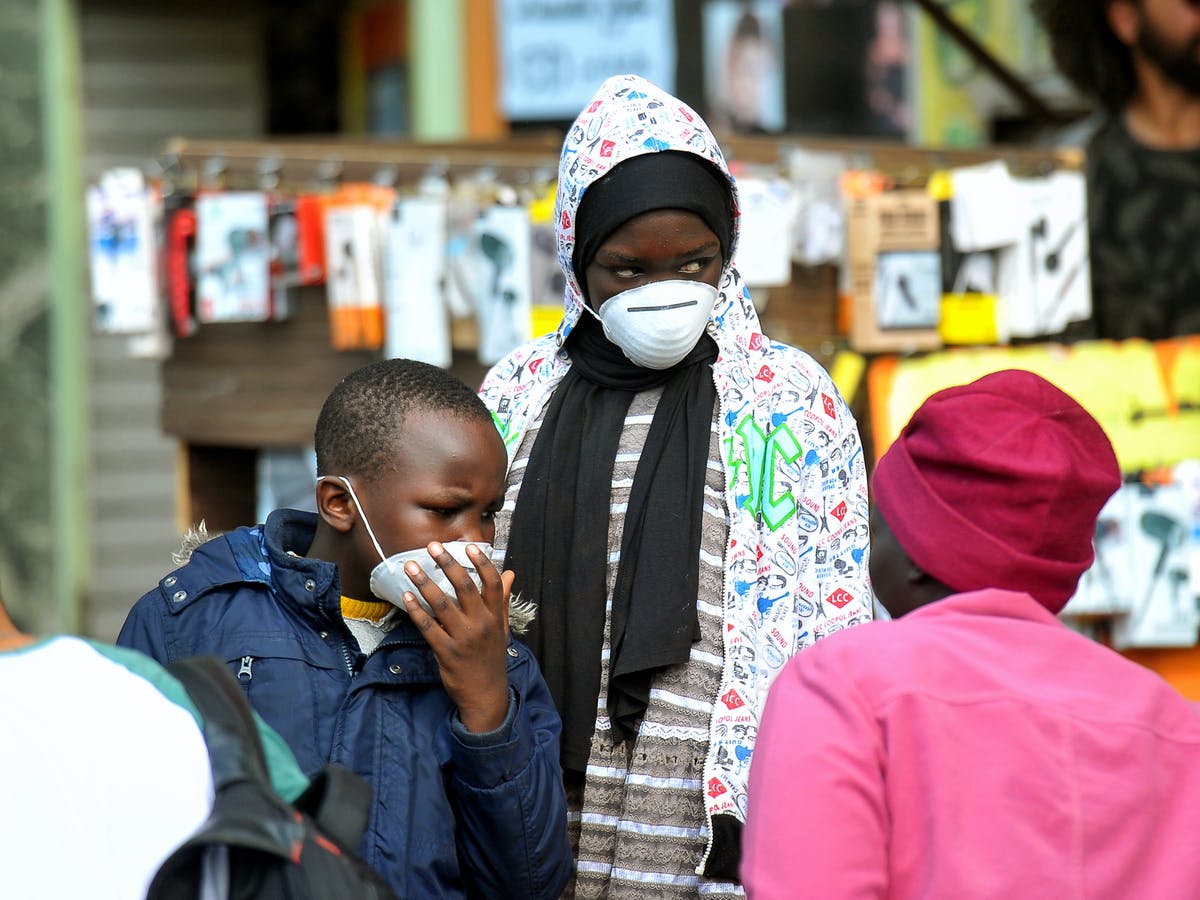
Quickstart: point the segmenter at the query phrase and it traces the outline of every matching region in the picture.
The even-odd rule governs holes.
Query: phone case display
[[[995,296],[994,327],[981,329],[984,335],[995,334],[1000,341],[1060,334],[1073,322],[1085,320],[1091,315],[1085,179],[1081,172],[1061,171],[1039,178],[1014,178],[1001,160],[949,172],[949,236],[954,262],[968,268],[974,259],[989,258],[996,276],[982,293]],[[960,281],[967,285],[970,270],[964,270]]]
[[[280,196],[271,197],[269,209],[270,247],[270,274],[274,319],[287,318],[290,288],[323,283],[325,271],[324,250],[324,216],[325,198],[318,195],[303,195],[298,197]]]
[[[1075,594],[1064,609],[1064,614],[1070,616],[1102,616],[1125,615],[1130,614],[1139,579],[1138,574],[1129,564],[1129,528],[1133,521],[1130,509],[1131,491],[1129,486],[1122,486],[1108,501],[1098,517],[1093,545],[1095,557],[1093,564],[1082,576]]]
[[[552,331],[561,319],[562,286],[552,219],[555,192],[551,161],[512,171],[481,160],[470,167],[421,156],[422,174],[404,179],[389,165],[357,162],[346,182],[336,147],[325,148],[319,165],[308,156],[309,176],[289,175],[287,148],[263,144],[259,157],[241,160],[242,178],[231,175],[224,146],[171,171],[158,235],[151,216],[146,254],[117,253],[116,229],[94,242],[98,328],[121,328],[134,309],[155,311],[183,339],[204,325],[286,319],[299,287],[324,285],[333,348],[412,356],[447,365],[455,348],[475,350],[480,362],[489,365],[531,336]],[[840,332],[859,353],[925,352],[950,344],[1002,344],[1013,338],[1036,338],[1087,315],[1089,284],[1083,175],[1063,169],[1032,179],[1011,175],[1006,161],[949,169],[874,169],[869,154],[789,147],[777,164],[737,161],[741,233],[735,263],[753,288],[782,288],[789,297],[769,303],[760,289],[754,297],[767,329],[789,328],[781,321],[799,315],[804,336],[818,330],[823,347]],[[798,311],[789,304],[812,297],[828,304],[828,311]],[[115,290],[113,271],[141,280],[136,289]],[[796,280],[796,266],[826,268],[826,273]],[[99,185],[93,192],[95,235],[101,222]],[[951,150],[928,161],[952,161]]]
[[[787,285],[791,278],[791,258],[792,234],[797,214],[797,199],[790,183],[780,178],[763,178],[750,176],[738,178],[740,223],[739,242],[735,262],[744,280],[751,288]]]
[[[879,254],[876,261],[874,300],[878,326],[882,329],[909,328],[935,328],[939,323],[941,292],[941,276],[940,261],[936,251],[896,251]]]
[[[158,272],[155,257],[156,252],[155,231],[157,208],[157,192],[146,183],[140,171],[126,168],[108,171],[87,194],[87,207],[95,330],[105,333],[142,333],[154,330],[160,321]]]
[[[842,259],[845,245],[845,210],[840,191],[841,180],[848,166],[842,155],[828,152],[810,151],[803,148],[793,148],[788,151],[787,166],[796,212],[792,235],[792,257],[798,264],[810,266],[839,263]]]
[[[443,291],[446,273],[447,205],[444,197],[409,197],[400,199],[392,208],[387,219],[385,265],[385,305],[386,315],[385,354],[390,357],[408,357],[441,366],[450,366],[452,350],[449,313]]]
[[[388,213],[396,197],[393,189],[369,184],[345,185],[331,200],[325,216],[326,275],[332,342],[335,350],[378,349],[383,346],[383,245]]]
[[[297,235],[297,277],[300,285],[316,285],[324,283],[326,263],[325,259],[324,218],[329,199],[328,195],[314,194],[300,194],[294,201]]]
[[[1186,478],[1191,465],[1183,467],[1182,478],[1173,476],[1169,482],[1151,486],[1136,484],[1123,486],[1120,491],[1126,494],[1124,516],[1105,561],[1134,574],[1122,586],[1129,604],[1129,613],[1114,620],[1111,640],[1117,649],[1136,647],[1186,647],[1196,644],[1200,615],[1197,608],[1197,587],[1192,579],[1200,544],[1196,529],[1197,513],[1200,503],[1194,478]]]
[[[196,298],[194,278],[197,222],[193,196],[176,192],[164,197],[164,266],[166,286],[166,298],[175,336],[183,339],[194,333],[197,327],[195,311]]]
[[[199,324],[228,322],[265,321],[272,317],[272,298],[270,288],[271,249],[268,234],[268,197],[262,192],[205,192],[196,198],[196,317]]]
[[[327,286],[333,347],[337,349],[374,349],[382,346],[382,312],[378,276],[376,212],[368,207],[338,206],[328,210],[325,232],[327,248]]]
[[[318,475],[315,450],[311,447],[266,447],[259,451],[256,461],[256,522],[265,522],[268,515],[276,509],[287,508],[317,512],[314,486]]]
[[[850,342],[855,349],[868,352],[899,352],[936,349],[942,344],[937,330],[941,280],[937,250],[939,241],[937,204],[924,189],[881,191],[881,182],[866,179],[862,194],[848,200],[846,273],[851,299]]]
[[[1013,281],[1012,294],[1016,299],[1007,306],[1008,315],[1007,330],[1013,337],[1034,337],[1062,332],[1070,323],[1088,318],[1091,313],[1085,178],[1080,172],[1060,172],[1045,178],[1017,180],[1026,208],[1026,229],[1010,255]]]
[[[475,272],[474,293],[480,336],[478,354],[480,362],[491,365],[532,337],[531,323],[532,289],[530,256],[532,236],[529,214],[525,207],[496,205],[484,211],[476,223],[474,237]]]

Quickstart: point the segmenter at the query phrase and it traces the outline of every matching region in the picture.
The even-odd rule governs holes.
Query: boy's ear
[[[318,514],[331,528],[340,533],[346,533],[351,530],[357,513],[354,501],[345,485],[339,479],[327,478],[318,482],[316,488],[316,501]]]

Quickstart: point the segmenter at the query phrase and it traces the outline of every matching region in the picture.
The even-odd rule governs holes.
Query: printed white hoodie
[[[725,470],[725,501],[729,530],[724,562],[724,665],[720,690],[714,701],[704,779],[707,819],[724,813],[745,822],[748,772],[760,715],[769,686],[789,658],[819,638],[871,618],[871,595],[867,576],[868,528],[867,484],[861,444],[854,419],[827,372],[806,353],[763,336],[748,291],[732,262],[721,275],[720,294],[707,328],[720,349],[713,370],[718,399]],[[608,79],[569,130],[561,155],[555,215],[559,262],[566,279],[563,319],[556,332],[521,346],[492,368],[479,391],[495,418],[512,458],[526,429],[535,423],[571,363],[560,348],[582,313],[584,300],[572,266],[576,212],[585,189],[622,161],[641,154],[671,150],[691,152],[715,164],[732,182],[735,218],[730,258],[737,260],[737,191],[717,142],[697,112],[641,77],[624,75]]]

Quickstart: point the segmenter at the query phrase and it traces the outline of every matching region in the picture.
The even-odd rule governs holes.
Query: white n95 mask
[[[353,499],[374,547],[382,560],[371,572],[369,587],[376,597],[404,609],[404,592],[411,592],[426,612],[436,618],[436,614],[404,569],[405,563],[410,560],[417,562],[430,580],[454,602],[458,603],[456,592],[448,577],[430,556],[426,546],[385,556],[369,522],[364,509],[350,481],[342,476],[333,476],[343,483]],[[494,552],[491,543],[456,541],[441,543],[445,550],[462,566],[477,588],[482,590],[481,578],[475,565],[465,550],[473,543],[489,560]]]
[[[718,295],[717,288],[703,282],[684,280],[668,280],[649,283],[617,294],[604,301],[597,312],[585,306],[602,324],[605,335],[635,364],[649,369],[662,370],[676,365],[693,349],[704,331],[714,308]]]
[[[426,612],[435,617],[435,613],[403,568],[407,561],[412,560],[418,563],[432,582],[457,604],[456,590],[446,575],[430,557],[425,547],[398,553],[386,558],[372,570],[370,580],[370,588],[375,596],[404,609],[403,594],[409,590]],[[441,545],[466,571],[478,589],[482,590],[481,578],[475,565],[466,552],[466,548],[473,543],[490,558],[493,547],[487,543],[461,542],[445,542]]]

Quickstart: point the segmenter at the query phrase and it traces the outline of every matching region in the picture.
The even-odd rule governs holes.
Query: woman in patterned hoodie
[[[556,212],[558,258],[566,279],[564,316],[558,330],[516,350],[492,369],[480,390],[510,449],[509,487],[495,536],[524,598],[537,604],[538,614],[530,639],[564,721],[561,750],[577,859],[576,896],[741,896],[737,874],[749,763],[766,689],[788,658],[826,634],[870,619],[866,480],[857,424],[826,372],[807,354],[763,336],[749,294],[733,264],[737,243],[737,194],[720,149],[695,111],[644,79],[626,75],[607,80],[567,133],[560,164]]]

